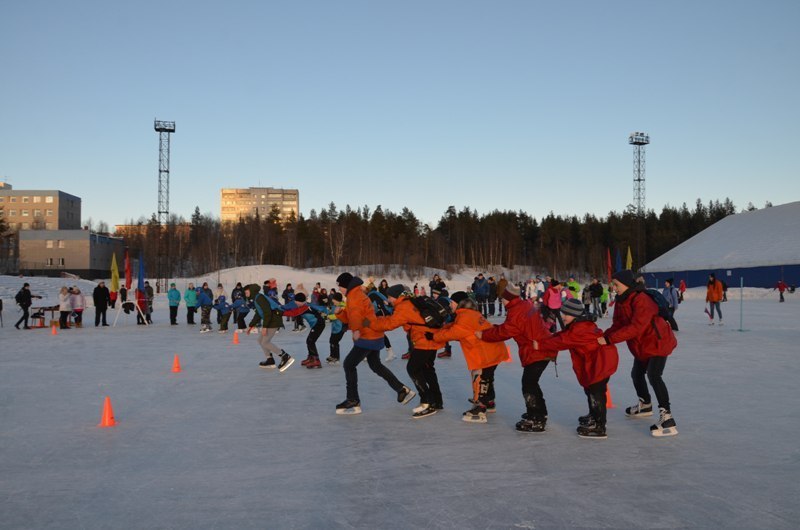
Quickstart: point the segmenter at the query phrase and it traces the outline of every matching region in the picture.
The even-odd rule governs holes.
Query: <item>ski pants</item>
[[[494,375],[497,365],[471,371],[473,392],[473,402],[476,404],[480,403],[485,409],[495,399],[494,382]]]
[[[344,368],[346,381],[347,397],[348,400],[360,401],[358,390],[358,381],[357,366],[362,360],[366,359],[371,370],[384,379],[395,392],[400,392],[404,386],[391,371],[382,364],[380,358],[380,350],[371,350],[358,346],[354,346],[344,360]]]
[[[540,377],[549,363],[548,359],[535,362],[524,367],[522,378],[522,391],[529,419],[540,421],[544,421],[548,413],[545,400],[539,382]]]
[[[651,403],[651,398],[645,378],[645,374],[649,382],[652,387],[658,402],[658,406],[669,411],[670,407],[669,396],[667,388],[662,378],[663,371],[667,360],[667,356],[655,356],[643,361],[638,359],[634,359],[631,376],[638,397],[646,403]]]
[[[325,327],[325,321],[320,319],[312,328],[306,340],[306,343],[309,355],[319,357],[319,354],[317,348],[316,343],[318,339],[322,333]]]
[[[606,397],[608,378],[592,384],[584,388],[588,403],[590,415],[598,425],[605,427],[607,419]]]
[[[407,365],[407,373],[411,378],[417,390],[420,397],[420,402],[435,405],[442,405],[442,396],[434,364],[436,357],[437,350],[428,350],[414,349],[411,352]]]
[[[201,306],[201,324],[207,325],[210,330],[211,323],[210,318],[212,306]]]
[[[344,335],[348,328],[345,324],[337,334],[332,332],[329,340],[330,352],[330,356],[339,359],[340,357],[340,343]]]
[[[258,341],[266,357],[268,358],[272,357],[272,354],[279,355],[282,353],[282,349],[271,342],[279,328],[262,328],[258,337]]]

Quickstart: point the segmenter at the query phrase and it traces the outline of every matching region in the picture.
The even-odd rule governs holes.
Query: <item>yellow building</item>
[[[273,209],[273,205],[277,206],[280,211],[281,220],[288,220],[293,212],[296,218],[299,214],[299,190],[291,189],[252,187],[244,189],[221,189],[221,212],[220,217],[222,222],[230,221],[235,222],[242,218],[253,217],[257,214],[262,218],[266,218]]]

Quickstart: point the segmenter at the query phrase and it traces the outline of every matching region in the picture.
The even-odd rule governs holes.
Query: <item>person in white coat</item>
[[[72,307],[71,296],[67,287],[63,286],[60,290],[59,295],[59,304],[60,318],[59,322],[61,330],[69,329],[67,323],[69,316],[72,311]]]
[[[82,316],[85,306],[85,297],[77,286],[73,286],[71,292],[71,301],[75,324],[78,328],[82,327]]]

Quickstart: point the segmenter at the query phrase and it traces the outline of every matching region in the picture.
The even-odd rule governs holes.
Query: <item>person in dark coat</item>
[[[108,327],[106,315],[111,300],[109,291],[104,282],[100,281],[93,291],[93,301],[95,308],[95,326],[98,327],[102,320],[102,326]]]
[[[24,323],[23,329],[30,329],[28,324],[29,314],[29,308],[31,307],[33,298],[37,298],[41,299],[42,296],[32,295],[30,291],[30,285],[26,282],[17,294],[15,300],[22,310],[24,315],[20,318],[15,325],[15,329],[19,329],[20,324]]]

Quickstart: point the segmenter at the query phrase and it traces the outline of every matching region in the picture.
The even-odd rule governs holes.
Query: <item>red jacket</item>
[[[370,323],[369,328],[373,330],[382,332],[391,330],[402,326],[405,331],[411,333],[411,338],[414,349],[423,350],[437,350],[444,347],[444,342],[432,341],[425,338],[425,332],[432,332],[436,330],[425,326],[425,321],[410,299],[406,296],[402,296],[396,300],[394,307],[394,311],[391,315],[383,317],[369,317]]]
[[[787,288],[787,284],[786,284],[781,280],[776,284],[775,289],[778,289],[780,293],[783,293]]]
[[[459,340],[469,370],[475,370],[495,366],[506,360],[510,360],[508,351],[505,345],[501,343],[491,343],[477,338],[474,331],[491,329],[492,325],[476,310],[465,308],[456,309],[455,321],[447,325],[434,333],[434,339],[443,342]]]
[[[593,322],[585,320],[577,320],[549,338],[538,341],[539,348],[560,350],[569,349],[571,356],[573,369],[580,384],[585,388],[593,384],[608,378],[616,372],[619,359],[617,348],[612,344],[600,345],[596,339],[604,334]]]
[[[521,365],[526,366],[538,361],[555,359],[558,352],[554,350],[534,350],[532,340],[538,341],[551,336],[538,310],[536,310],[531,301],[516,298],[506,306],[507,315],[504,323],[482,332],[482,340],[489,342],[499,342],[513,338],[518,346]]]
[[[677,345],[677,340],[669,324],[662,318],[658,316],[658,306],[648,295],[631,288],[622,295],[617,296],[613,317],[612,326],[603,333],[608,342],[614,344],[626,341],[628,347],[634,357],[640,360],[645,360],[655,356],[669,356]]]

